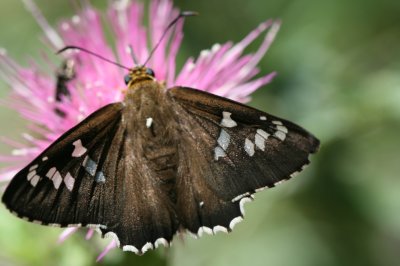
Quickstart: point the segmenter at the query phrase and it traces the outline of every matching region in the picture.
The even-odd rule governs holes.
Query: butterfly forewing
[[[247,192],[251,193],[255,190],[267,186],[272,186],[283,179],[287,179],[294,173],[301,170],[303,166],[309,163],[308,158],[310,154],[316,152],[319,146],[319,141],[312,135],[300,127],[290,122],[255,109],[202,91],[186,88],[174,88],[168,91],[174,100],[179,116],[183,134],[189,139],[195,139],[196,143],[192,145],[186,145],[185,149],[192,149],[195,153],[203,155],[197,160],[205,160],[209,173],[205,172],[203,176],[219,192],[221,197],[227,199],[233,199],[239,195]]]
[[[92,170],[97,169],[98,173],[103,166],[102,161],[98,160],[95,165],[93,160],[100,154],[107,156],[114,150],[110,147],[117,147],[123,143],[116,133],[120,123],[122,106],[119,102],[106,106],[94,113],[85,120],[62,136],[26,167],[19,172],[9,184],[3,196],[3,201],[7,207],[21,217],[25,217],[31,221],[35,221],[46,224],[53,224],[63,226],[78,224],[100,224],[105,225],[112,216],[114,207],[112,202],[105,202],[106,195],[113,192],[104,189],[103,183],[97,182],[92,174]],[[108,200],[114,197],[107,197]]]
[[[318,149],[319,141],[309,133],[300,127],[288,121],[278,118],[244,105],[204,92],[188,88],[177,87],[169,90],[168,94],[172,97],[181,129],[180,158],[186,158],[180,162],[178,172],[181,184],[178,188],[182,206],[179,210],[183,213],[185,225],[193,232],[200,230],[223,230],[221,226],[229,230],[234,223],[236,218],[241,215],[241,203],[251,200],[251,196],[256,190],[273,186],[279,182],[288,179],[296,173],[300,171],[309,163],[308,156]],[[211,229],[205,229],[201,226],[205,226]]]

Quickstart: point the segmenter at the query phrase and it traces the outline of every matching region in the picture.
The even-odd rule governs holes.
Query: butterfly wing
[[[178,208],[184,226],[194,233],[210,232],[219,230],[228,231],[242,218],[243,206],[244,202],[251,200],[255,192],[266,187],[272,187],[281,181],[289,179],[304,168],[309,162],[309,154],[316,152],[319,146],[319,141],[312,135],[300,127],[290,122],[236,102],[201,91],[188,88],[178,87],[170,89],[168,93],[174,103],[174,107],[181,129],[181,140],[179,152],[180,162],[178,172]]]
[[[114,150],[120,146],[122,141],[121,136],[117,134],[121,118],[121,111],[123,107],[121,103],[116,103],[105,106],[91,115],[86,119],[63,135],[27,166],[23,169],[12,179],[5,192],[2,199],[6,207],[21,217],[44,224],[57,224],[61,226],[66,226],[76,224],[86,225],[91,224],[106,225],[107,218],[114,213],[113,203],[103,201],[111,192],[105,191],[100,169],[116,167],[114,162],[109,162],[107,157],[110,152],[119,152]],[[106,209],[112,213],[105,212]]]

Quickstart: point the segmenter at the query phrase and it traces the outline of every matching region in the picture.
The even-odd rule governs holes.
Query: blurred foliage
[[[236,265],[313,266],[378,265],[393,266],[400,265],[400,165],[399,161],[400,135],[400,19],[400,2],[388,0],[319,1],[307,0],[252,0],[186,1],[180,0],[175,3],[182,9],[200,11],[200,17],[186,19],[185,36],[180,62],[217,42],[238,41],[266,18],[280,18],[283,23],[278,37],[260,66],[262,74],[276,69],[279,74],[273,83],[255,93],[252,105],[269,112],[295,121],[308,129],[322,140],[321,151],[312,158],[312,165],[297,178],[277,188],[257,194],[256,201],[246,206],[246,219],[229,235],[206,236],[196,240],[187,237],[175,239],[172,248],[149,252],[141,257],[114,250],[99,265]],[[105,244],[99,237],[89,242],[79,235],[75,235],[60,246],[55,244],[60,229],[48,228],[26,223],[13,217],[1,206],[0,211],[0,265],[95,265],[95,257]],[[43,45],[39,40],[40,30],[18,0],[3,0],[0,5],[0,46],[7,48],[9,54],[22,64],[27,64],[28,58],[37,58]],[[50,23],[56,23],[59,19],[74,14],[69,1],[36,0]],[[4,127],[5,121],[15,121],[16,114],[1,108],[2,135],[18,134],[23,128],[19,122],[12,127]],[[4,98],[9,89],[1,82],[0,97]],[[94,1],[97,8],[106,7],[106,1]],[[248,51],[255,51],[255,46]],[[7,149],[2,145],[3,152]]]

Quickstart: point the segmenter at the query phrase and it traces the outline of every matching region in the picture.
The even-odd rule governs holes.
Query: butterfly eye
[[[124,80],[126,85],[128,85],[131,80],[132,79],[130,74],[128,74],[124,76]]]
[[[148,68],[146,70],[146,74],[151,76],[154,77],[155,75],[154,71],[152,69]]]

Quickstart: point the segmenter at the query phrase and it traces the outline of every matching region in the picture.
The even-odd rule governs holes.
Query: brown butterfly
[[[308,156],[318,150],[319,141],[304,129],[293,123],[231,100],[202,91],[185,87],[167,88],[155,79],[155,73],[148,67],[140,66],[130,69],[125,79],[128,90],[123,101],[110,104],[101,108],[64,134],[14,177],[5,192],[2,199],[7,208],[20,217],[36,223],[65,227],[70,226],[85,226],[100,230],[103,236],[114,238],[121,249],[141,254],[162,244],[167,246],[178,231],[185,230],[197,235],[221,231],[228,232],[243,218],[243,204],[253,199],[252,195],[257,191],[274,186],[282,181],[289,179],[304,169],[309,163]],[[86,49],[70,46],[62,50],[74,48],[82,50]]]

